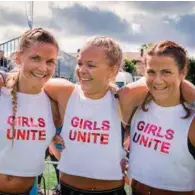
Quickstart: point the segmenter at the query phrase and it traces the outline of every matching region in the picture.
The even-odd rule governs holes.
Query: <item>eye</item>
[[[152,75],[155,74],[155,71],[154,71],[150,69],[148,69],[147,72],[148,75]]]
[[[93,64],[88,64],[89,69],[90,68],[92,68],[97,67]]]
[[[32,59],[32,60],[36,62],[40,61],[40,57],[38,56],[34,56],[30,58]]]
[[[49,60],[48,62],[47,60],[47,65],[52,66],[56,65],[56,61],[54,60]]]
[[[169,70],[163,70],[162,73],[165,74],[171,74],[173,73]]]
[[[83,65],[82,64],[81,62],[77,62],[77,64],[79,67]]]

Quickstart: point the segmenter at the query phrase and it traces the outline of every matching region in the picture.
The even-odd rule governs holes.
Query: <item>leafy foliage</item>
[[[189,68],[188,72],[187,79],[188,80],[194,84],[195,84],[195,58],[190,58],[189,61]]]
[[[125,71],[130,73],[133,74],[135,73],[136,69],[136,61],[132,60],[133,61],[126,59],[124,61],[124,69]]]

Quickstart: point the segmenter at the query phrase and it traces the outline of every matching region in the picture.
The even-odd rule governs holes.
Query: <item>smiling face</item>
[[[47,43],[35,42],[27,48],[26,48],[22,51],[16,53],[16,63],[18,63],[20,67],[20,77],[23,82],[27,85],[38,88],[42,88],[45,83],[51,78],[54,73],[55,69],[55,64],[58,50],[54,44]]]
[[[111,66],[108,59],[107,58],[105,50],[101,47],[93,46],[87,46],[81,50],[79,54],[78,59],[76,70],[76,75],[77,73],[78,80],[84,93],[87,97],[95,98],[102,97],[105,93],[107,91],[110,80],[112,79],[115,74],[116,70],[115,66]]]
[[[154,56],[147,55],[146,60],[145,74],[147,85],[151,94],[152,94],[154,101],[158,104],[162,106],[172,106],[176,105],[180,103],[180,85],[181,81],[185,78],[185,71],[183,70],[180,71],[178,66],[174,58],[172,57],[167,56],[163,55],[162,56],[152,55]]]

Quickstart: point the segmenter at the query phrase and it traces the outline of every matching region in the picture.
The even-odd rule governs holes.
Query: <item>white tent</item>
[[[115,81],[118,86],[121,87],[129,83],[133,82],[133,78],[131,74],[127,72],[119,72],[116,77]]]

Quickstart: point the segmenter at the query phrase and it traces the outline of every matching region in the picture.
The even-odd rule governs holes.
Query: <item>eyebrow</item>
[[[88,61],[86,61],[84,62],[91,63],[97,63],[91,60]],[[83,61],[79,59],[76,61],[81,62]]]
[[[90,61],[86,61],[89,62],[96,63],[94,61],[88,60]]]
[[[48,59],[47,61],[55,61],[55,58],[50,58],[52,59]]]
[[[33,55],[29,57],[38,57],[42,59],[42,56],[41,56],[37,54]],[[50,58],[52,59],[49,59],[46,61],[51,60],[55,60],[55,58]]]

